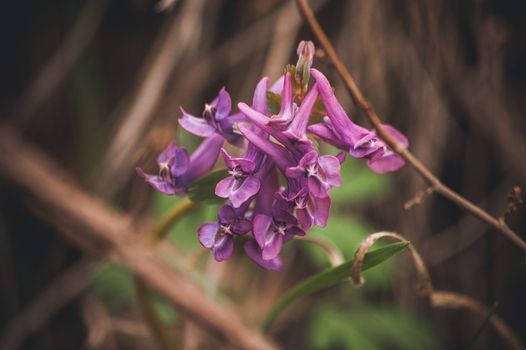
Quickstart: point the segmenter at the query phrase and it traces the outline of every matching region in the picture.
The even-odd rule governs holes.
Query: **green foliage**
[[[312,322],[307,333],[309,343],[313,349],[325,349],[333,347],[344,349],[372,350],[379,349],[405,349],[409,350],[430,349],[436,348],[436,340],[433,333],[426,323],[401,310],[389,307],[378,307],[354,308],[346,312],[339,307],[332,305],[316,309],[312,314]]]
[[[91,285],[91,289],[104,303],[110,307],[119,307],[133,302],[135,298],[134,285],[133,276],[129,270],[119,265],[108,263],[103,265],[99,271],[95,275]]]
[[[292,302],[298,298],[314,292],[337,284],[349,278],[352,271],[352,266],[354,259],[350,259],[342,264],[319,273],[306,279],[291,290],[282,298],[278,302],[268,314],[262,324],[263,329],[268,330],[275,318]],[[406,247],[410,243],[404,242],[397,242],[367,253],[363,262],[362,269],[367,270],[379,264],[395,255]]]
[[[331,197],[332,201],[335,206],[343,206],[351,204],[374,201],[384,197],[388,194],[390,188],[389,175],[381,175],[373,172],[364,165],[362,160],[358,160],[347,157],[341,168],[342,186],[331,191]]]

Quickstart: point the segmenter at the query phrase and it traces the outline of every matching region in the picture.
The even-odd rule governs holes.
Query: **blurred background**
[[[138,164],[154,172],[156,155],[174,138],[191,148],[199,141],[176,129],[180,105],[197,116],[223,85],[236,101],[250,101],[256,83],[264,75],[276,80],[286,64],[296,62],[295,48],[300,40],[315,40],[292,1],[264,0],[158,0],[59,0],[48,2],[31,0],[4,2],[0,22],[2,36],[0,117],[58,161],[87,190],[134,218],[138,227],[148,227],[180,200],[154,193],[133,170]],[[371,0],[328,1],[311,1],[321,23],[359,85],[382,119],[408,135],[413,153],[452,188],[497,216],[504,212],[510,189],[526,184],[526,3],[512,0],[403,0],[394,2]],[[45,214],[24,193],[0,176],[0,339],[22,349],[157,349],[137,307],[132,276],[126,269],[85,256],[45,221]],[[526,267],[523,254],[500,235],[438,195],[432,195],[421,204],[405,211],[404,203],[427,186],[408,166],[396,173],[382,176],[372,173],[360,162],[347,160],[343,170],[344,186],[333,191],[333,212],[327,227],[313,229],[311,234],[331,240],[349,258],[365,235],[381,230],[397,231],[411,240],[424,259],[437,289],[467,294],[495,311],[526,342]],[[432,308],[417,292],[414,268],[405,254],[366,273],[364,288],[356,289],[346,283],[300,300],[276,322],[270,335],[285,349],[501,349],[506,343],[482,318],[465,311]],[[330,266],[321,249],[301,240],[286,246],[284,272],[264,272],[239,252],[232,260],[218,265],[199,245],[195,231],[201,223],[214,219],[218,206],[208,205],[199,208],[173,228],[169,238],[177,254],[172,258],[213,297],[240,313],[248,323],[256,324],[283,293],[298,281]],[[181,349],[217,349],[225,347],[219,339],[193,325],[165,299],[155,298],[156,311]],[[370,127],[353,104],[322,51],[314,64],[331,78],[339,98],[356,122]],[[44,302],[21,326],[5,330],[12,321],[42,297]],[[507,221],[524,239],[526,215],[523,206]]]

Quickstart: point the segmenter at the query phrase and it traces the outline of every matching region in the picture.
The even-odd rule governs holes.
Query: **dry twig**
[[[79,189],[57,164],[48,159],[45,155],[26,144],[8,127],[0,126],[0,174],[22,188],[33,196],[37,202],[46,207],[48,215],[46,219],[82,250],[114,261],[126,266],[137,276],[170,300],[181,310],[203,327],[221,335],[233,345],[246,349],[275,349],[258,331],[249,327],[235,314],[225,309],[204,295],[201,290],[174,270],[151,249],[137,242],[134,238],[140,236],[129,224],[131,220],[108,207],[102,202]]]
[[[520,237],[503,222],[494,217],[444,184],[422,163],[407,149],[401,147],[383,128],[380,119],[373,108],[365,98],[347,69],[337,54],[332,44],[316,19],[314,14],[306,0],[296,0],[297,4],[312,30],[320,43],[333,63],[336,70],[344,82],[346,89],[374,127],[379,137],[417,171],[420,175],[435,191],[488,224],[503,235],[524,252],[526,253],[526,242]]]
[[[432,281],[427,268],[419,254],[411,243],[408,247],[411,254],[412,260],[416,270],[418,280],[417,285],[419,293],[427,298],[433,307],[437,307],[455,309],[466,309],[483,317],[489,314],[489,310],[470,297],[457,293],[446,291],[436,291],[433,286]],[[404,242],[407,241],[404,237],[396,233],[390,232],[380,232],[369,235],[361,242],[355,254],[352,273],[352,278],[355,285],[359,285],[363,284],[362,272],[361,267],[365,256],[369,248],[378,240],[382,238],[390,238]],[[507,343],[510,349],[517,350],[525,350],[517,336],[505,322],[496,315],[491,315],[489,321],[501,336]]]

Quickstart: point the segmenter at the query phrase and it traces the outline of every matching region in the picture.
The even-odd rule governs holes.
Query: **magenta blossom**
[[[341,105],[336,98],[328,80],[323,74],[315,69],[311,69],[311,73],[318,84],[318,89],[326,109],[329,121],[325,121],[325,123],[313,125],[309,127],[310,131],[325,141],[341,149],[348,151],[350,155],[356,158],[366,158],[368,161],[368,166],[374,171],[380,173],[385,173],[397,170],[404,165],[404,160],[390,149],[374,132],[366,129],[353,123],[349,118]],[[408,145],[408,141],[406,137],[394,128],[388,125],[383,125],[384,129],[405,149]]]
[[[273,259],[279,255],[283,243],[289,240],[295,236],[304,236],[305,232],[299,227],[297,219],[290,213],[282,209],[275,207],[272,211],[271,216],[262,214],[256,215],[253,221],[253,234],[262,252],[262,256],[263,260],[268,260]]]
[[[224,205],[219,209],[217,222],[211,222],[201,225],[198,230],[198,235],[199,241],[203,247],[213,250],[214,258],[218,261],[223,261],[229,259],[232,255],[234,247],[233,242],[234,236],[239,236],[250,232],[252,228],[252,223],[248,220],[243,218],[241,213],[236,212],[230,205]]]
[[[260,160],[256,159],[242,158],[237,158],[231,157],[223,148],[222,153],[230,175],[217,183],[215,190],[215,194],[220,197],[230,199],[232,205],[236,208],[240,206],[259,191],[260,187],[260,180],[258,174],[256,173]],[[263,155],[262,154],[256,158],[262,159]]]
[[[162,193],[169,195],[183,195],[186,191],[189,184],[194,180],[204,175],[212,169],[218,156],[220,148],[223,143],[223,138],[216,134],[204,140],[198,148],[194,152],[190,158],[186,149],[179,147],[173,142],[160,154],[157,160],[159,171],[159,175],[151,175],[146,173],[140,168],[136,169],[138,174],[143,177],[153,188]]]
[[[248,257],[250,258],[260,266],[268,270],[280,271],[282,269],[283,265],[281,258],[277,256],[271,259],[265,260],[262,256],[262,251],[257,242],[253,239],[246,242],[244,246],[244,250]]]
[[[186,112],[182,107],[180,108],[183,115],[178,121],[181,127],[193,134],[202,137],[209,137],[215,133],[219,133],[230,143],[236,146],[242,146],[243,142],[242,138],[234,132],[234,124],[239,121],[244,119],[243,114],[230,115],[231,109],[231,97],[223,86],[216,98],[210,104],[206,104],[202,114],[202,118],[198,118]]]
[[[331,187],[337,187],[341,186],[340,166],[340,161],[336,157],[328,155],[318,156],[317,151],[313,150],[303,156],[297,166],[286,168],[286,175],[291,178],[298,178],[302,177],[306,178],[309,191],[315,198],[324,198],[328,196],[328,192]]]

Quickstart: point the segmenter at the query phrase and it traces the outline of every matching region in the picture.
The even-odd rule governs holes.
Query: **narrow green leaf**
[[[197,203],[219,203],[225,200],[215,195],[215,188],[217,183],[221,180],[228,176],[228,169],[220,169],[202,177],[192,182],[188,188],[188,195],[191,200]]]
[[[326,270],[308,278],[296,286],[277,302],[262,323],[262,327],[265,333],[269,330],[273,322],[277,317],[291,302],[300,297],[314,292],[337,284],[350,276],[352,271],[352,266],[354,259],[351,259],[338,266]],[[364,259],[362,267],[362,271],[369,269],[385,261],[404,249],[410,242],[396,242],[367,253]]]

